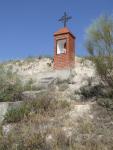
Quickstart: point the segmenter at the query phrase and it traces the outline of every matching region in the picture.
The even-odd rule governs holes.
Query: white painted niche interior
[[[64,40],[58,40],[57,43],[57,54],[67,53],[66,52],[66,39],[62,39]]]

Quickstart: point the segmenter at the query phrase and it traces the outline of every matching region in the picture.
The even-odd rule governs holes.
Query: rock
[[[8,102],[0,102],[0,123],[4,120],[4,116],[8,109],[8,105],[9,106]]]
[[[7,125],[3,125],[2,129],[3,131],[3,135],[6,136],[7,136],[9,132],[13,129],[15,125],[13,124],[5,124]]]
[[[46,78],[41,78],[37,85],[39,89],[47,89],[53,87],[56,82],[56,78],[52,77],[44,77]]]
[[[22,94],[23,100],[25,101],[28,100],[26,101],[33,100],[46,93],[46,90],[41,90],[39,91],[24,91]]]
[[[58,79],[62,81],[65,80],[69,80],[73,74],[73,71],[70,69],[66,70],[56,70],[54,73],[54,74],[56,77]]]
[[[15,109],[20,107],[23,103],[23,101],[17,101],[13,102],[9,102],[8,105],[8,109],[10,109],[15,108]]]

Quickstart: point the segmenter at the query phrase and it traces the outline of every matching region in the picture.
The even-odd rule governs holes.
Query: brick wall
[[[54,36],[54,68],[57,69],[66,69],[74,67],[75,63],[75,40],[73,36],[71,34],[67,33],[66,34],[62,34],[60,35]],[[66,38],[67,40],[67,48],[66,53],[61,54],[57,54],[57,40],[63,39]]]

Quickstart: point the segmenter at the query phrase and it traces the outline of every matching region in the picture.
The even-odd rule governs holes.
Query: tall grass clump
[[[24,103],[22,104],[18,107],[17,108],[13,108],[9,109],[5,115],[4,122],[10,123],[15,122],[21,121],[24,117],[27,117],[30,112],[30,107]]]
[[[23,88],[22,84],[17,74],[12,72],[13,71],[9,68],[10,69],[6,68],[6,66],[4,65],[0,65],[0,101],[17,101],[21,100],[21,95]]]
[[[9,68],[5,65],[0,65],[0,102],[5,102],[9,101],[7,102],[21,101],[22,99],[22,95],[23,91],[30,90],[30,91],[32,90],[36,90],[36,87],[34,87],[31,85],[35,82],[31,79],[27,82],[24,84],[23,85],[22,81],[17,73],[12,71],[12,70],[9,66]]]

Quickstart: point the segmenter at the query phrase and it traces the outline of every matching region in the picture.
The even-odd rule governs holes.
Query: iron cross
[[[62,18],[58,20],[61,21],[63,24],[64,22],[64,27],[66,27],[66,25],[69,19],[73,19],[72,18],[70,15],[69,18],[66,12],[64,12],[64,16],[60,17]]]

